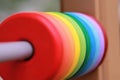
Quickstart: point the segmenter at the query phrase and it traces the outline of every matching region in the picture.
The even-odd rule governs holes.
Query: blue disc
[[[101,25],[91,16],[83,14],[80,15],[82,15],[92,24],[90,25],[94,25],[93,26],[96,30],[98,33],[98,37],[100,38],[97,38],[101,41],[98,43],[100,43],[99,47],[100,47],[98,51],[97,52],[99,53],[96,53],[94,62],[93,63],[91,69],[92,70],[88,72],[90,72],[94,70],[95,68],[96,70],[96,68],[100,63],[103,58],[105,49],[105,43],[104,34],[101,28]]]
[[[82,14],[73,12],[67,12],[65,13],[73,16],[78,20],[79,20],[81,24],[83,24],[89,34],[90,37],[91,49],[89,53],[85,53],[89,55],[90,56],[86,56],[85,62],[84,63],[80,69],[79,69],[78,73],[76,73],[75,77],[78,77],[83,75],[89,72],[95,59],[95,55],[98,53],[99,49],[100,42],[99,44],[100,40],[99,42],[99,37],[97,32],[93,26],[92,24],[91,26],[91,24]],[[88,57],[88,59],[86,58]]]

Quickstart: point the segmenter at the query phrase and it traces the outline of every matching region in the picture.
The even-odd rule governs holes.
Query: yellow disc
[[[62,22],[63,20],[63,24],[64,22],[67,26],[64,27],[68,27],[68,28],[72,34],[71,37],[73,37],[75,45],[75,50],[73,62],[68,72],[63,78],[63,80],[69,76],[74,70],[78,63],[80,55],[80,48],[81,50],[80,46],[79,37],[77,36],[79,36],[76,31],[72,23],[70,23],[67,19],[60,15],[58,14],[60,13],[54,12],[49,12],[49,14],[53,15],[60,19]]]

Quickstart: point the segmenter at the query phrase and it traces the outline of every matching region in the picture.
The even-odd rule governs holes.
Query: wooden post
[[[98,69],[91,73],[84,76],[77,80],[119,80],[120,78],[120,48],[120,36],[118,15],[118,0],[61,0],[61,10],[64,11],[74,11],[86,13],[91,15],[98,19],[104,26],[105,29],[107,33],[109,43],[108,41],[108,49],[106,57],[104,61]]]

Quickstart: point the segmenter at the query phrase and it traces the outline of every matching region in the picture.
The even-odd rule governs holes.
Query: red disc
[[[30,13],[24,12],[26,13],[19,13],[12,16],[7,19],[3,22],[1,23],[0,28],[0,42],[6,42],[13,41],[26,40],[30,42],[33,46],[34,50],[32,58],[26,61],[13,61],[4,63],[0,63],[0,76],[3,77],[4,80],[50,80],[56,73],[58,69],[61,64],[61,60],[63,55],[63,48],[62,41],[59,34],[55,28],[54,28],[55,26],[47,19],[39,14],[32,12],[28,12]]]

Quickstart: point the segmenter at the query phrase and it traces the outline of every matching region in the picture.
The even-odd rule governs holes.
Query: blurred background
[[[24,11],[59,11],[60,9],[60,0],[0,0],[0,21],[4,20],[5,18],[14,13]]]

